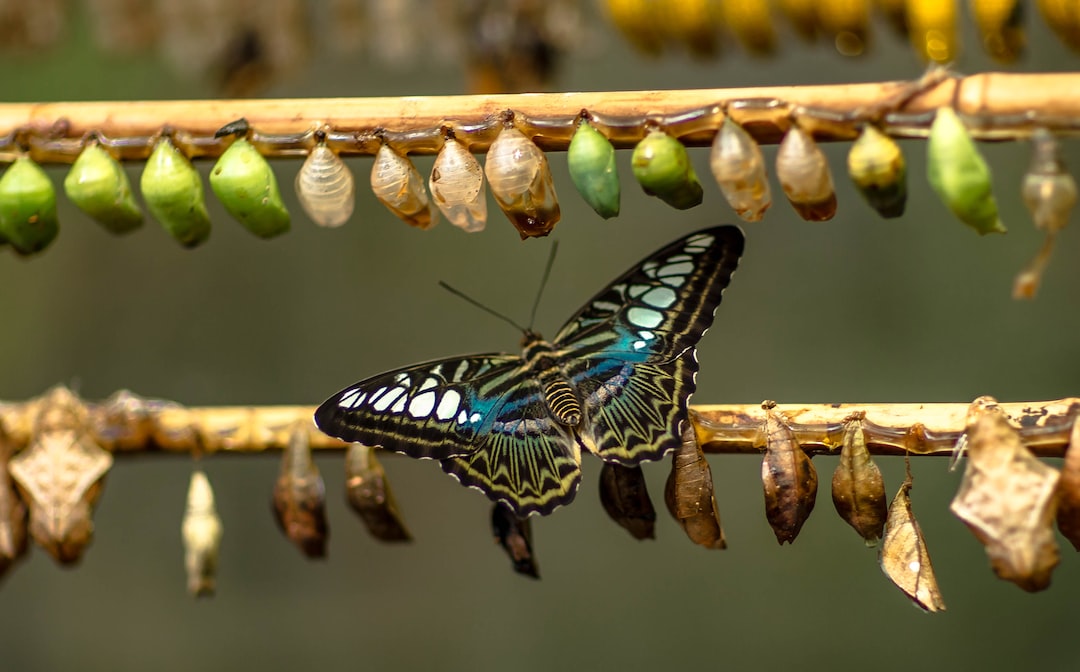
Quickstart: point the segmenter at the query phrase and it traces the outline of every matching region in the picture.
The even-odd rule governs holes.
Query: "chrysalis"
[[[211,222],[205,206],[203,184],[198,172],[168,138],[161,138],[155,147],[145,166],[140,183],[142,194],[153,217],[159,221],[172,237],[185,247],[194,247],[206,241],[211,232]]]
[[[479,162],[463,144],[449,134],[436,158],[429,180],[429,185],[432,197],[439,209],[452,224],[468,232],[479,232],[485,228],[487,213],[486,191],[483,169]]]
[[[869,0],[819,0],[815,3],[818,22],[823,32],[831,36],[838,52],[846,56],[858,56],[864,52],[869,40]]]
[[[103,480],[113,462],[112,454],[97,445],[88,431],[87,407],[73,393],[61,386],[53,389],[41,401],[33,426],[33,442],[10,461],[8,469],[30,511],[30,535],[58,562],[65,565],[77,563],[92,539],[93,530],[92,511],[103,489]]]
[[[497,503],[493,505],[491,522],[493,533],[498,544],[506,551],[512,562],[514,571],[536,579],[540,578],[537,564],[532,545],[531,524],[528,518],[518,518],[509,507],[501,503]]]
[[[213,191],[229,213],[255,235],[267,239],[286,233],[290,228],[290,216],[282,201],[275,176],[269,164],[246,138],[240,137],[235,140],[221,156],[210,173],[210,183]]]
[[[64,181],[65,194],[81,210],[113,234],[123,234],[133,231],[143,224],[143,215],[135,201],[128,176],[118,161],[95,142],[85,147],[69,171]]]
[[[289,539],[309,558],[325,558],[328,527],[325,512],[325,490],[322,478],[312,459],[307,422],[301,421],[292,430],[288,445],[283,453],[280,473],[274,487],[272,499],[276,522]]]
[[[23,156],[16,159],[0,179],[0,233],[20,255],[28,255],[43,251],[56,237],[59,231],[56,210],[56,192],[48,176],[30,157]]]
[[[348,168],[338,155],[327,147],[323,141],[313,148],[296,176],[295,187],[300,204],[309,217],[318,225],[324,227],[340,227],[352,216],[355,204],[355,189],[353,176]]]
[[[422,177],[410,160],[387,145],[383,143],[376,154],[371,176],[371,186],[376,197],[395,215],[411,226],[424,230],[431,229],[438,221],[431,209]]]
[[[703,199],[703,190],[694,170],[688,153],[684,145],[661,129],[653,128],[638,144],[633,151],[631,162],[633,174],[647,194],[655,196],[677,209],[687,209],[699,205]]]
[[[600,497],[602,505],[609,517],[630,533],[636,540],[655,539],[655,511],[649,497],[643,472],[640,466],[629,467],[614,463],[604,462],[600,474]]]
[[[354,442],[347,450],[345,467],[347,500],[352,509],[359,515],[371,535],[383,542],[407,542],[412,540],[397,506],[383,467],[376,458],[374,449]]]
[[[693,543],[709,549],[724,549],[727,545],[721,525],[713,489],[711,470],[703,452],[697,442],[693,425],[687,423],[680,446],[673,452],[671,469],[665,487],[665,502],[669,511]]]
[[[981,397],[973,403],[967,419],[967,465],[959,490],[949,506],[952,512],[966,524],[984,546],[996,575],[1030,592],[1041,591],[1049,586],[1051,574],[1061,559],[1052,527],[1056,512],[1056,492],[1059,475],[1056,470],[1037,459],[1022,443],[1018,432],[992,398]]]
[[[761,472],[764,489],[767,518],[779,544],[793,542],[814,508],[818,483],[816,471],[810,459],[798,443],[792,430],[775,412],[770,402],[763,406],[766,410],[766,443]]]
[[[567,158],[570,175],[575,186],[583,198],[597,214],[606,219],[617,216],[620,209],[620,185],[615,162],[615,150],[610,141],[590,124],[587,118],[582,118],[571,139],[567,152]]]
[[[879,556],[879,562],[884,574],[911,599],[915,606],[927,612],[944,611],[946,607],[937,584],[931,561],[921,529],[913,514],[909,493],[912,487],[912,481],[910,471],[890,506]]]
[[[776,173],[787,198],[800,217],[808,221],[825,221],[831,219],[836,212],[837,202],[831,174],[826,157],[812,137],[797,126],[792,126],[780,144],[776,159]]]
[[[906,161],[899,145],[891,138],[872,125],[866,125],[852,146],[848,156],[848,166],[849,174],[856,187],[871,206],[884,218],[894,218],[902,216],[905,208],[907,195],[906,172]]]
[[[713,142],[710,155],[711,170],[726,200],[739,217],[746,221],[760,221],[771,204],[771,194],[761,149],[754,139],[740,126],[726,117]]]
[[[15,451],[0,422],[0,578],[28,551],[27,516],[27,509],[20,497],[9,473],[8,466]]]
[[[881,471],[873,461],[867,448],[861,416],[847,420],[839,463],[834,473],[832,481],[832,498],[838,514],[859,533],[869,547],[875,546],[882,536],[887,514],[886,495]]]
[[[1014,283],[1013,298],[1034,298],[1049,260],[1057,233],[1068,224],[1070,213],[1077,201],[1077,187],[1074,179],[1065,169],[1057,142],[1053,135],[1044,128],[1038,128],[1032,136],[1033,154],[1031,163],[1023,181],[1022,196],[1037,228],[1046,234],[1042,247],[1030,264],[1018,275]]]
[[[958,34],[958,0],[906,0],[906,22],[912,46],[921,57],[928,61],[944,64],[954,61],[958,54],[959,39]]]
[[[561,214],[550,169],[544,153],[526,136],[507,122],[487,152],[484,172],[493,195],[503,211],[518,231],[521,238],[548,236],[561,218]]]
[[[181,530],[183,541],[188,594],[197,597],[213,595],[216,589],[216,572],[221,539],[223,534],[223,527],[215,507],[213,491],[206,475],[202,470],[194,470],[191,476]]]
[[[1080,51],[1080,14],[1072,0],[1038,0],[1037,5],[1046,23],[1067,46],[1075,51]]]
[[[943,107],[938,110],[931,128],[927,145],[929,182],[949,209],[963,222],[982,234],[997,232],[1003,234],[1006,230],[999,218],[997,204],[992,192],[990,169],[979,153],[962,120],[951,107]]]
[[[721,13],[727,26],[749,53],[760,55],[767,55],[774,52],[776,44],[776,37],[770,14],[769,0],[719,0],[721,4]]]
[[[1059,530],[1072,544],[1076,550],[1080,552],[1080,415],[1073,419],[1069,442],[1062,467],[1057,489],[1058,505],[1056,517]]]
[[[1012,63],[1021,55],[1025,47],[1026,41],[1022,23],[1024,11],[1022,0],[968,0],[971,14],[980,32],[984,49],[996,60],[1003,63]]]

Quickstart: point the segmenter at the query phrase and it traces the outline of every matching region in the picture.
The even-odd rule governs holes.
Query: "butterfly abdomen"
[[[572,427],[576,427],[580,424],[582,416],[581,404],[572,386],[558,371],[554,370],[550,375],[542,377],[544,400],[553,417],[561,424]]]

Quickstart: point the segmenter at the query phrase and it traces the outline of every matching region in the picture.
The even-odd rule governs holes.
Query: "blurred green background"
[[[941,459],[914,460],[914,507],[926,536],[949,611],[935,616],[922,615],[880,574],[875,554],[834,514],[827,487],[836,459],[815,459],[822,483],[817,509],[793,546],[778,547],[764,517],[757,457],[711,457],[729,549],[716,553],[693,547],[661,508],[656,542],[637,542],[607,519],[597,502],[597,462],[588,458],[576,504],[533,523],[542,582],[520,578],[490,537],[488,500],[460,487],[433,464],[389,457],[384,461],[416,542],[391,548],[371,540],[344,503],[340,452],[317,458],[326,481],[331,529],[329,560],[308,562],[275,529],[268,500],[279,462],[275,456],[211,457],[206,462],[225,528],[217,597],[197,602],[185,594],[179,527],[191,464],[185,457],[121,457],[108,478],[93,544],[77,570],[61,570],[39,549],[13,570],[0,587],[0,670],[180,670],[419,669],[464,670],[840,668],[1075,669],[1080,563],[1068,547],[1050,590],[1033,596],[994,578],[981,547],[946,507],[960,479]],[[252,238],[209,197],[215,230],[207,246],[183,251],[152,221],[131,237],[113,238],[60,198],[61,236],[47,253],[28,261],[0,254],[0,398],[20,401],[62,381],[95,400],[122,388],[187,404],[316,404],[346,384],[388,368],[457,353],[517,348],[518,334],[435,286],[443,279],[502,311],[525,320],[551,240],[522,241],[492,204],[487,231],[468,236],[444,222],[428,233],[410,229],[381,207],[366,186],[371,158],[349,160],[358,182],[357,213],[342,230],[315,230],[290,190],[300,160],[273,163],[294,218],[294,231],[269,243]],[[712,329],[701,344],[698,402],[965,402],[986,393],[1008,402],[1080,395],[1078,231],[1066,230],[1036,302],[1010,300],[1012,278],[1041,244],[1018,195],[1029,152],[1025,143],[985,146],[1009,235],[981,238],[952,218],[925,184],[924,144],[906,142],[912,193],[903,219],[883,221],[856,195],[843,172],[847,145],[827,145],[841,206],[833,222],[814,224],[799,221],[774,184],[774,206],[763,223],[746,225],[747,251]],[[733,48],[719,61],[701,62],[680,54],[653,61],[633,52],[610,26],[588,23],[589,46],[562,63],[555,87],[566,91],[832,83],[916,78],[922,69],[907,44],[878,26],[870,55],[846,60],[828,47],[788,43],[773,59],[752,58]],[[680,213],[643,194],[629,176],[629,152],[619,152],[624,215],[608,222],[594,215],[571,188],[563,153],[549,156],[563,210],[560,253],[537,323],[549,336],[585,300],[642,255],[686,232],[736,219],[709,178],[703,206]],[[155,57],[116,58],[93,46],[84,7],[73,16],[62,45],[45,53],[6,54],[0,62],[0,96],[9,101],[210,98],[217,92],[204,78],[182,78]],[[420,42],[413,65],[397,68],[315,52],[311,62],[265,92],[276,97],[463,93],[465,79],[460,64],[427,56]],[[1030,50],[1014,69],[1032,71],[1074,69],[1079,61],[1030,15]],[[968,19],[958,69],[970,73],[1000,68],[979,51]],[[902,479],[902,459],[881,458],[890,498]],[[668,465],[645,466],[658,508]],[[691,150],[700,175],[708,177],[706,149]],[[1076,168],[1080,155],[1070,141],[1065,159]],[[59,186],[65,169],[48,170]]]

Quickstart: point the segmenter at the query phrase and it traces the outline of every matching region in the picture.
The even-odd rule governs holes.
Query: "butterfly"
[[[551,342],[529,329],[524,330],[521,355],[493,353],[439,359],[383,373],[349,386],[324,402],[315,413],[316,426],[331,436],[424,459],[438,460],[445,472],[507,506],[518,516],[545,515],[573,500],[580,482],[582,450],[626,467],[661,458],[680,444],[697,372],[696,345],[710,324],[744,248],[743,233],[735,226],[719,226],[688,235],[651,254],[608,285],[569,319]]]

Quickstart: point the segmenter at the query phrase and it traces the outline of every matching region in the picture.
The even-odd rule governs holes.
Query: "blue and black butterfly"
[[[536,513],[544,515],[573,500],[580,482],[582,448],[606,461],[628,466],[659,459],[679,444],[698,370],[695,346],[708,328],[743,251],[744,237],[734,225],[705,229],[667,245],[627,271],[581,308],[550,342],[525,329],[522,355],[484,354],[454,357],[411,366],[370,377],[335,394],[316,410],[315,423],[331,436],[420,458],[439,460],[444,471],[509,507],[521,518]]]

